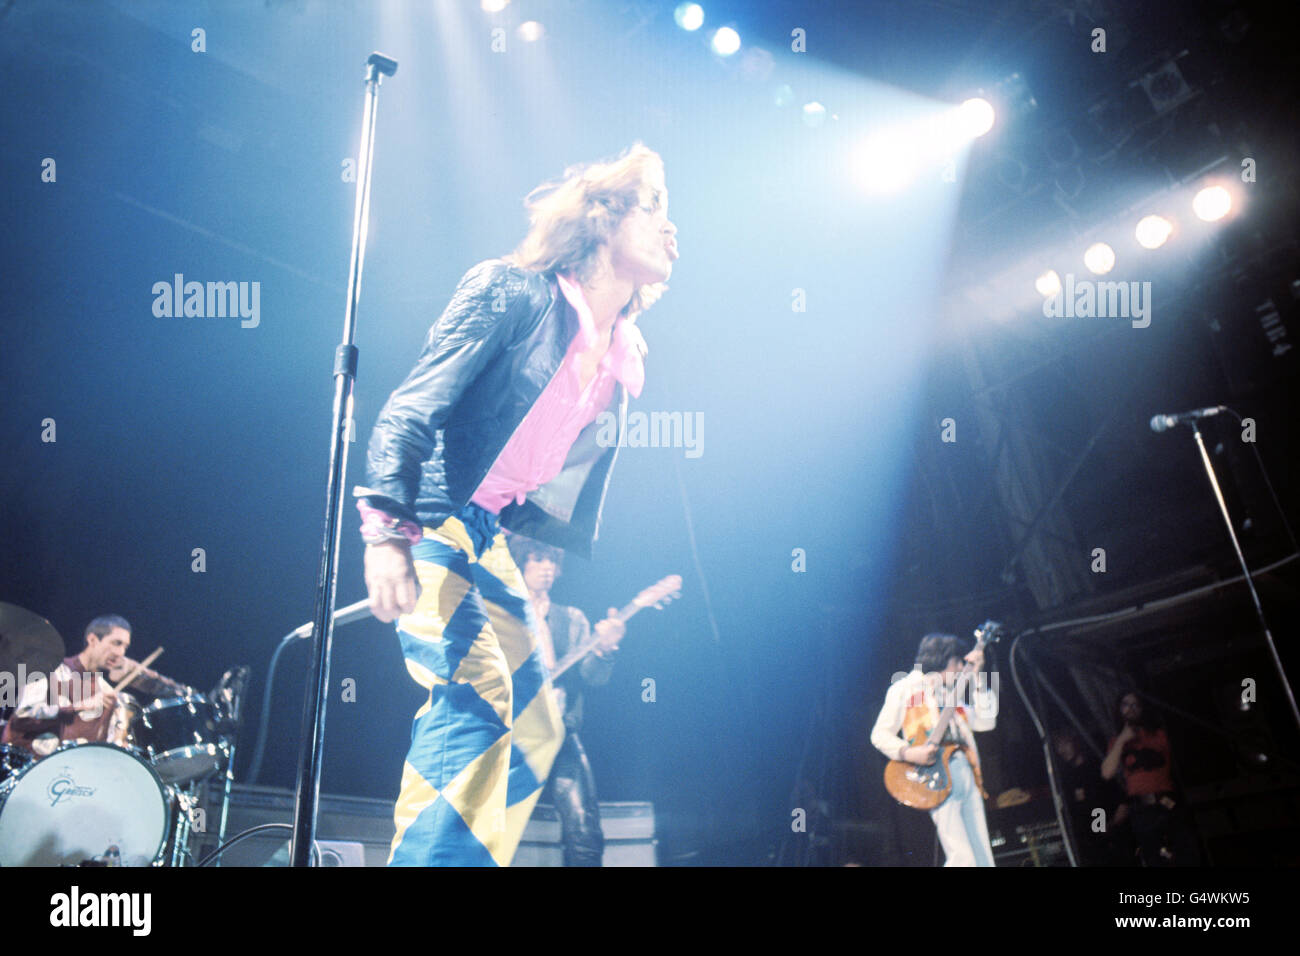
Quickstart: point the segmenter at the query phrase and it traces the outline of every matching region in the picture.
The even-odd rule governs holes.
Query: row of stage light
[[[725,26],[713,31],[710,44],[715,53],[727,58],[740,50],[741,42],[739,35],[733,28]],[[693,3],[681,3],[674,11],[675,23],[685,31],[693,32],[703,27],[705,15],[701,5]],[[520,24],[516,31],[519,38],[525,42],[537,42],[545,33],[545,29],[539,21],[529,20]],[[511,0],[480,0],[480,7],[484,12],[493,14],[503,12],[509,5]]]
[[[885,130],[871,139],[863,150],[870,158],[859,172],[869,192],[886,193],[901,190],[911,179],[910,172],[902,170],[928,158],[934,150],[949,151],[965,142],[984,135],[994,125],[994,107],[983,97],[972,97],[928,125],[929,132],[906,131],[905,139],[916,141],[915,146],[902,151],[879,142],[885,139],[899,140],[901,130]],[[719,26],[709,35],[708,46],[719,57],[728,59],[740,51],[743,43],[739,34],[732,26]],[[674,8],[674,22],[684,31],[693,33],[703,28],[707,19],[701,4],[685,2]],[[802,106],[803,122],[810,127],[821,126],[829,113],[819,101],[809,101]],[[546,34],[542,23],[530,20],[517,25],[516,33],[523,42],[536,42]],[[504,11],[512,0],[480,0],[481,10],[493,14]],[[781,85],[775,96],[776,105],[783,106],[794,97],[789,85]]]
[[[1209,184],[1197,191],[1191,201],[1191,212],[1201,221],[1209,223],[1221,221],[1232,211],[1234,205],[1232,191],[1220,184]],[[1139,220],[1135,228],[1135,239],[1143,249],[1154,250],[1164,245],[1179,230],[1175,218],[1150,213]],[[1092,244],[1084,251],[1082,259],[1085,266],[1093,274],[1104,275],[1110,272],[1116,264],[1116,253],[1109,243],[1099,241]],[[1061,292],[1061,279],[1056,270],[1050,269],[1038,276],[1034,283],[1036,291],[1045,298],[1051,298]]]

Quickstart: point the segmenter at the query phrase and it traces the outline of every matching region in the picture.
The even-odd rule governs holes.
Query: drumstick
[[[125,689],[141,673],[144,668],[158,657],[164,651],[161,646],[154,651],[143,661],[136,664],[134,669],[115,687],[113,688],[115,692],[119,692]]]

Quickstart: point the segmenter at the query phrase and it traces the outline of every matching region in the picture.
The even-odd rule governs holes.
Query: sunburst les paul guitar
[[[682,579],[679,575],[670,575],[642,591],[630,602],[617,612],[616,618],[624,623],[641,610],[650,607],[660,608],[667,603],[681,595]],[[584,641],[564,655],[551,670],[551,678],[554,682],[565,672],[592,652],[601,641],[601,636],[593,629],[591,635]]]
[[[983,794],[982,776],[976,755],[964,744],[941,743],[931,764],[920,765],[900,760],[891,760],[885,768],[884,781],[887,790],[899,803],[916,809],[929,810],[941,805],[951,793],[952,781],[949,765],[953,753],[960,749],[964,752],[973,770],[977,786]],[[932,741],[942,741],[975,669],[968,661],[958,675],[954,692],[932,727],[926,728],[931,710],[923,703],[919,706],[909,706],[904,719],[903,734],[909,746],[923,746]],[[989,620],[974,631],[977,639],[976,649],[981,650],[998,639],[1001,625]]]

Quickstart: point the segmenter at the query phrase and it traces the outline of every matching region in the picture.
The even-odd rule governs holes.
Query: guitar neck
[[[927,737],[927,742],[941,742],[956,711],[958,699],[973,670],[971,665],[967,664],[959,675],[953,690],[953,700],[943,710],[933,729]]]
[[[561,675],[588,655],[600,640],[600,635],[593,630],[587,639],[564,655],[551,670],[551,681],[557,680]],[[623,607],[616,614],[617,619],[625,623],[641,609],[634,600]]]

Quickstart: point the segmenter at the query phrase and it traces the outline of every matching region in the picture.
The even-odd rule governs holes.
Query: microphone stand
[[[333,373],[335,384],[326,513],[318,578],[311,657],[304,705],[290,861],[291,866],[310,866],[316,831],[326,703],[329,686],[329,663],[332,634],[343,494],[349,438],[352,431],[353,393],[358,353],[354,344],[357,309],[368,225],[373,145],[378,90],[382,75],[394,76],[397,62],[375,51],[367,60],[365,92],[346,309],[342,343],[336,349]]]
[[[1249,568],[1240,545],[1201,433],[1194,418],[1190,422],[1199,452],[1238,559],[1260,623],[1273,664],[1277,672],[1290,707],[1293,719],[1300,729],[1300,712],[1293,689],[1288,679],[1268,624]]]

